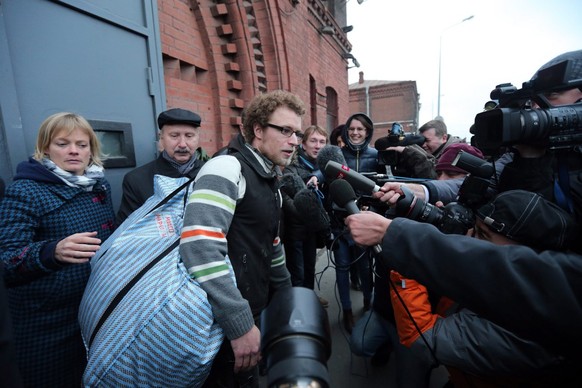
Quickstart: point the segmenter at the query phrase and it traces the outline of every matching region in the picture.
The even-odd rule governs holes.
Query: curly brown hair
[[[305,108],[304,104],[298,96],[287,91],[281,90],[276,90],[255,96],[244,110],[242,115],[243,119],[242,133],[247,143],[251,143],[255,139],[254,130],[255,123],[262,127],[266,127],[270,117],[274,111],[280,107],[287,107],[299,116],[305,115]]]

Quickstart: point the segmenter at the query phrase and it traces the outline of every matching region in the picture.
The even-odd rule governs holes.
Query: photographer
[[[444,235],[433,226],[401,218],[390,220],[370,211],[347,217],[346,222],[356,243],[366,246],[381,244],[384,250],[382,257],[390,266],[404,276],[416,279],[427,287],[452,298],[482,316],[523,338],[532,340],[555,352],[580,360],[579,348],[582,343],[582,335],[579,329],[582,323],[582,257],[576,254],[550,251],[538,252],[523,246],[499,246],[462,236]],[[555,106],[578,103],[582,100],[582,50],[562,54],[544,65],[533,78],[534,81],[542,70],[557,64],[564,64],[567,71],[554,88],[548,87],[544,97]],[[582,173],[570,174],[569,194],[575,210],[582,206]],[[398,185],[387,183],[373,197],[393,205],[403,192]],[[507,154],[495,163],[500,167],[510,162],[514,155]],[[580,162],[579,153],[568,151],[568,161]],[[528,153],[536,147],[521,147],[521,157],[538,155]],[[414,187],[416,194],[424,196],[425,192],[422,187]],[[582,218],[579,210],[573,213],[579,222]],[[431,198],[432,201],[443,198]],[[498,167],[497,174],[502,173]],[[432,182],[436,185],[442,182]]]
[[[470,387],[484,383],[496,385],[531,385],[533,379],[549,379],[556,385],[560,378],[567,376],[571,366],[561,357],[545,350],[537,343],[523,339],[483,318],[463,306],[458,306],[446,300],[440,299],[435,314],[425,288],[413,280],[404,278],[395,272],[391,272],[394,288],[391,292],[400,340],[425,362],[446,365],[450,372],[452,381],[470,382]],[[566,250],[576,245],[581,229],[569,214],[555,204],[544,199],[538,194],[522,190],[512,190],[500,194],[476,210],[475,237],[499,245],[525,245],[537,250]],[[408,311],[413,315],[414,321],[409,318]]]
[[[396,177],[406,177],[419,178],[436,179],[437,175],[435,171],[435,157],[424,150],[421,146],[425,141],[424,136],[405,134],[400,124],[396,122],[392,124],[388,136],[380,138],[375,142],[375,146],[378,151],[378,161],[381,166],[385,166],[387,173],[391,172]]]

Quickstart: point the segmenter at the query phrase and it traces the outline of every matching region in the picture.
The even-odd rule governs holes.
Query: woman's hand
[[[84,232],[71,235],[58,242],[55,249],[55,257],[57,261],[65,263],[76,264],[86,263],[94,256],[96,251],[100,248],[101,240],[95,237],[97,234],[96,230],[93,232]]]

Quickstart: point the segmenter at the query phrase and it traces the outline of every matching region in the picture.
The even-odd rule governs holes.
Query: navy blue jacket
[[[342,139],[346,145],[342,148],[342,152],[349,168],[358,172],[378,172],[378,151],[369,145],[374,133],[373,126],[368,132],[365,141],[359,145],[354,145],[349,141],[348,132],[348,125],[355,115],[362,116],[366,116],[362,113],[358,113],[349,117],[346,123],[346,125],[342,133]]]
[[[90,273],[90,263],[69,265],[57,262],[53,256],[57,242],[74,233],[98,231],[97,237],[104,241],[112,233],[114,218],[110,185],[104,180],[98,182],[91,192],[67,185],[37,161],[31,159],[18,165],[14,182],[7,188],[5,197],[0,203],[0,259],[5,266],[4,279],[8,287],[10,311],[12,315],[18,364],[26,386],[80,386],[86,358],[77,317],[79,304]]]

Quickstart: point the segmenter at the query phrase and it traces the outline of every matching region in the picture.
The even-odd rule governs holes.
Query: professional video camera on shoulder
[[[466,234],[468,230],[474,226],[475,220],[473,210],[488,201],[490,197],[487,190],[491,184],[490,179],[494,171],[493,165],[482,159],[460,150],[456,157],[451,164],[469,172],[461,185],[456,202],[452,202],[441,208],[427,202],[415,196],[404,184],[401,188],[404,194],[399,198],[393,210],[395,216],[404,217],[421,222],[429,223],[435,226],[442,232],[448,234]]]
[[[550,93],[582,87],[582,78],[577,77],[580,69],[576,68],[573,60],[568,59],[538,71],[531,81],[523,83],[522,89],[518,89],[509,83],[497,85],[489,97],[500,102],[496,108],[477,114],[475,118],[475,124],[472,131],[476,145],[485,153],[489,155],[496,155],[502,146],[507,146],[517,144],[526,144],[542,146],[549,149],[556,150],[571,149],[582,144],[582,101],[571,105],[552,106],[547,97]]]
[[[401,124],[397,122],[394,122],[388,135],[388,136],[377,139],[374,146],[378,151],[378,162],[380,166],[395,166],[398,162],[399,153],[393,150],[387,150],[388,147],[407,146],[415,144],[420,146],[425,143],[425,138],[421,135],[416,135],[404,132]]]

